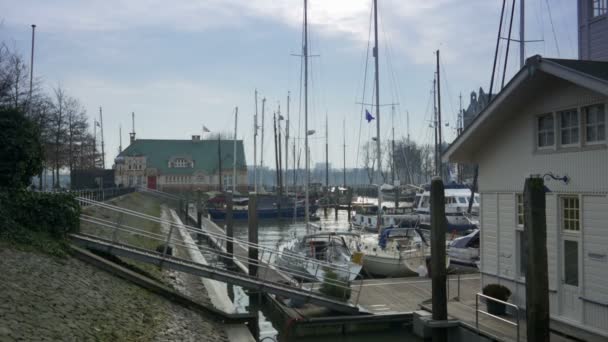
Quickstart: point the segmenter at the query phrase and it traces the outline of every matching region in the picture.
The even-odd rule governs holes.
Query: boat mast
[[[262,100],[262,110],[261,131],[261,139],[260,158],[260,162],[261,182],[262,188],[263,190],[264,180],[265,171],[264,168],[264,128],[265,108],[265,104],[266,100],[264,97]]]
[[[328,150],[329,152],[328,145],[328,116],[326,111],[326,116],[325,135],[325,152],[326,156],[325,161],[326,161],[325,170],[325,181],[326,189],[329,185],[329,176],[328,157]]]
[[[288,172],[288,166],[289,144],[289,134],[290,112],[290,93],[288,90],[287,101],[287,116],[285,130],[285,168],[284,173],[285,177],[283,181],[286,189],[286,194],[288,194],[288,186],[287,182]]]
[[[346,187],[346,150],[345,137],[346,133],[345,128],[345,121],[343,118],[343,186]]]
[[[255,89],[255,104],[254,125],[254,178],[254,192],[257,193],[257,186],[258,182],[257,173],[257,139],[258,125],[257,121],[258,115],[258,107],[257,102],[258,96],[257,89]]]
[[[394,120],[395,108],[393,104],[392,106],[392,110],[391,114],[392,120],[392,131],[391,152],[391,180],[393,187],[395,184],[395,133]]]
[[[376,101],[376,140],[378,171],[378,181],[381,182],[382,177],[381,154],[380,124],[380,111],[379,88],[379,62],[378,39],[378,17],[377,0],[374,0],[374,36],[375,44],[373,53],[375,60],[375,79]],[[380,228],[382,212],[382,196],[380,183],[378,186],[378,199],[377,224],[378,232],[381,233]]]
[[[441,158],[442,150],[442,130],[441,107],[441,102],[440,79],[440,51],[438,50],[436,51],[437,87],[437,116],[438,124],[437,128],[438,136],[438,142],[439,144],[437,149],[438,153],[437,157],[438,167],[438,171],[437,175],[443,180],[444,179],[443,174],[443,170]]]
[[[438,146],[438,128],[437,111],[436,92],[437,86],[436,73],[435,73],[433,81],[433,89],[432,94],[433,92],[434,120],[433,124],[434,126],[434,141],[435,145],[434,147],[435,171],[435,175],[439,175]]]
[[[105,169],[105,150],[104,137],[103,124],[102,107],[100,107],[99,110],[100,121],[101,139],[101,143],[102,157],[101,155],[102,163],[102,169]]]
[[[525,7],[525,0],[520,0],[520,30],[519,34],[520,34],[519,40],[520,46],[520,69],[524,67],[525,61]]]
[[[237,133],[238,111],[238,107],[239,106],[235,107],[235,120],[234,131],[233,152],[233,170],[232,191],[234,195],[236,193],[237,173],[236,169],[237,159]]]
[[[308,146],[308,47],[307,6],[307,0],[304,0],[304,39],[303,46],[304,68],[304,112],[305,116],[304,120],[305,132],[305,180],[304,189],[305,187],[305,225],[308,230],[309,222],[309,169]]]

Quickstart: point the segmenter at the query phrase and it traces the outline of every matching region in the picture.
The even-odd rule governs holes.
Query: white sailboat
[[[323,233],[308,234],[303,237],[294,239],[284,246],[279,262],[284,266],[308,275],[301,278],[323,281],[328,271],[332,270],[340,280],[350,282],[357,277],[362,267],[360,258],[353,257],[344,236],[353,233],[345,233],[325,232]],[[304,100],[305,170],[305,224],[308,231],[310,218],[309,189],[309,160],[308,135],[315,133],[308,128],[308,33],[307,0],[304,0],[304,39],[303,46],[304,68]],[[320,268],[318,262],[313,263],[306,261],[312,259],[326,263],[327,267]]]

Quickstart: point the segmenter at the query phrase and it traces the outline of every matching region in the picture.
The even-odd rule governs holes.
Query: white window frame
[[[554,116],[554,128],[556,125],[556,118],[557,120],[557,132],[558,134],[560,147],[581,147],[581,116],[579,107],[575,107],[557,111]],[[562,115],[565,113],[572,113],[572,112],[576,113],[576,126],[562,127]],[[569,130],[570,136],[575,128],[578,132],[576,142],[563,143],[563,139],[562,134],[564,130]]]
[[[608,115],[607,111],[608,107],[606,103],[595,103],[597,104],[592,104],[581,107],[581,119],[583,124],[580,126],[583,128],[584,144],[588,146],[599,145],[605,145],[608,141]],[[589,126],[587,119],[587,113],[586,109],[591,108],[589,107],[602,106],[604,110],[603,115],[604,113],[604,139],[600,140],[592,141],[588,141],[587,130]],[[597,122],[592,126],[598,126]]]
[[[581,217],[581,200],[579,196],[575,195],[565,195],[560,197],[559,201],[560,217],[560,225],[562,234],[567,235],[580,235],[581,229],[582,229],[581,222],[582,222]],[[566,218],[565,212],[566,208],[565,206],[566,200],[572,200],[577,200],[578,206],[575,211],[572,207],[567,209],[578,214],[575,220],[570,217]],[[577,229],[572,229],[566,228],[566,219],[569,222],[576,222],[577,226]]]
[[[607,15],[608,13],[608,0],[592,0],[591,3],[590,9],[591,19],[596,18]],[[598,12],[596,15],[596,8]]]
[[[551,150],[555,149],[556,145],[557,136],[556,123],[556,116],[554,112],[550,112],[535,116],[535,120],[534,124],[535,130],[535,143],[536,149],[541,150]],[[540,146],[539,139],[541,132],[539,122],[541,118],[550,115],[553,120],[553,125],[552,129],[553,135],[553,143],[550,145]]]
[[[519,223],[520,211],[520,204],[519,200],[521,197],[521,203],[522,215],[524,214],[523,211],[525,208],[523,204],[524,202],[524,198],[522,193],[517,193],[514,195],[515,207],[515,229],[516,251],[517,253],[515,258],[516,262],[516,275],[521,281],[525,280],[525,276],[522,271],[521,263],[522,263],[523,246],[522,242],[525,234],[524,225]]]

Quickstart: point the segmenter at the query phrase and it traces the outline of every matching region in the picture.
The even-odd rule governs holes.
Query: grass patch
[[[81,221],[80,232],[102,238],[111,240],[115,236],[117,240],[123,243],[150,250],[155,250],[158,245],[163,243],[167,235],[162,233],[162,229],[160,223],[107,209],[98,207],[91,206],[83,209],[83,214],[88,215],[111,222],[109,227],[103,227],[89,222]],[[108,201],[107,203],[123,208],[132,210],[152,216],[160,218],[161,206],[164,202],[158,198],[135,192]],[[156,266],[145,263],[138,262],[125,258],[120,258],[126,263],[136,267],[156,278],[161,280],[162,270]],[[118,221],[122,225],[132,227],[148,233],[161,235],[163,237],[148,237],[139,233],[134,233],[118,230],[115,233],[113,228]]]
[[[68,245],[66,240],[53,238],[48,232],[42,231],[16,230],[7,229],[7,230],[0,231],[0,246],[13,248],[22,251],[48,254],[52,256],[63,258],[68,257]]]

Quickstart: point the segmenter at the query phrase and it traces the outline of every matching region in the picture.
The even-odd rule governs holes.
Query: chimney
[[[192,141],[195,142],[202,140],[200,139],[200,135],[192,135]]]

